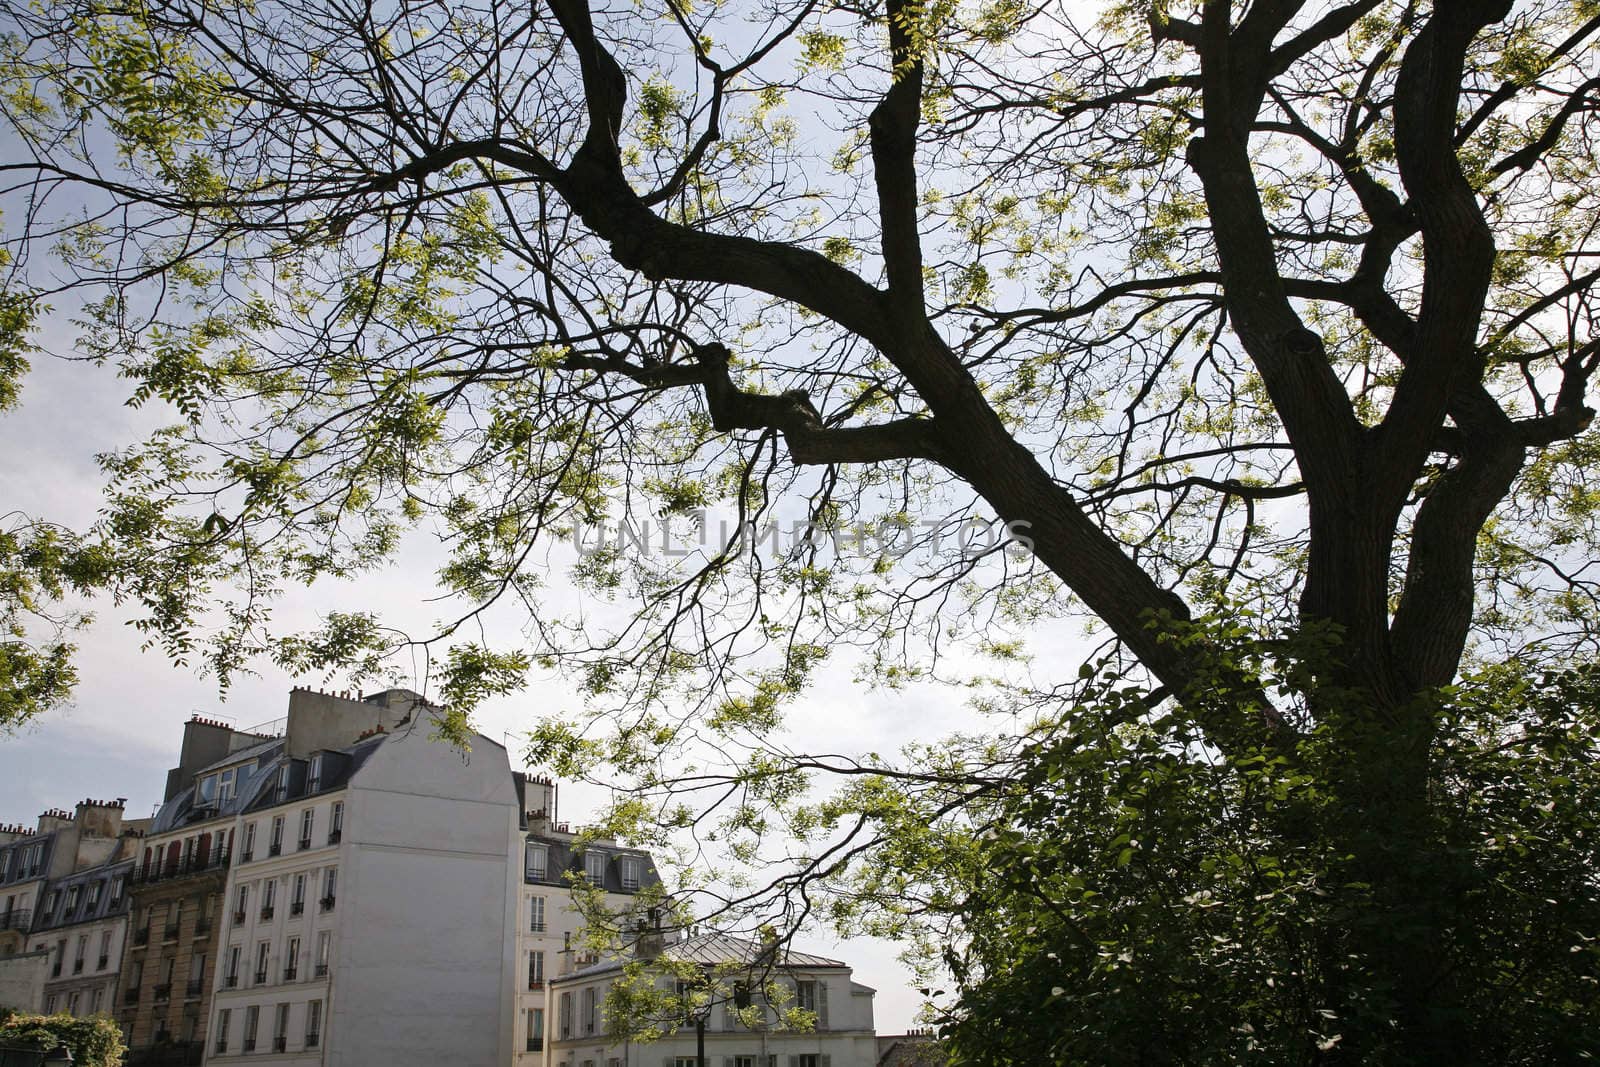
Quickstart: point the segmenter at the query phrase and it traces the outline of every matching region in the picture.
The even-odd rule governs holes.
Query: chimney
[[[76,806],[74,820],[85,837],[117,838],[121,833],[126,798],[117,798],[110,801],[90,799],[79,801]]]
[[[43,834],[65,829],[71,826],[73,822],[72,814],[59,808],[46,810],[39,816],[37,832]]]

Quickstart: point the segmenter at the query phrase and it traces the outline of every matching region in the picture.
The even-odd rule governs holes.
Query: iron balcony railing
[[[145,884],[184,878],[226,869],[229,865],[231,850],[225,849],[202,856],[195,856],[172,863],[152,864],[148,867],[135,868],[131,877],[134,884]]]
[[[203,979],[191,979],[186,984],[186,997],[196,997],[202,995],[203,989]]]
[[[142,927],[134,930],[132,937],[133,945],[137,947],[148,945],[150,937],[150,929],[147,927]]]
[[[156,985],[153,990],[153,1001],[160,1002],[170,1000],[171,988],[171,983]]]
[[[23,908],[15,908],[0,914],[0,930],[10,930],[25,931],[30,927],[32,915],[31,909]]]

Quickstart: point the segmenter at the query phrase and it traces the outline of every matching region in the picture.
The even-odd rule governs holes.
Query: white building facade
[[[583,839],[564,824],[554,822],[556,785],[548,779],[532,778],[518,784],[524,788],[525,832],[520,841],[522,885],[518,916],[516,954],[518,969],[515,997],[516,1037],[512,1067],[546,1067],[553,1062],[550,1044],[552,1009],[549,984],[585,928],[585,918],[574,902],[573,885],[580,880],[603,889],[602,903],[613,915],[622,916],[632,911],[637,894],[659,887],[660,877],[648,852],[623,847],[612,841]]]
[[[877,1052],[873,1015],[874,989],[852,981],[850,968],[844,962],[719,934],[704,934],[663,946],[662,958],[693,965],[704,975],[707,994],[701,1011],[708,1067],[876,1067]],[[604,1011],[608,990],[623,974],[622,961],[606,961],[557,976],[550,985],[555,1017],[551,1043],[553,1067],[698,1067],[697,1047],[700,1036],[691,1018],[663,1039],[643,1043],[620,1038]],[[815,1022],[810,1029],[780,1026],[780,1016],[802,1008]],[[662,977],[658,982],[667,989],[682,979]]]
[[[339,1067],[435,1067],[442,1063],[512,1063],[514,965],[520,886],[520,805],[504,747],[477,735],[468,754],[432,739],[421,698],[399,689],[360,700],[380,719],[370,735],[338,747],[339,731],[329,728],[329,715],[349,709],[312,705],[357,702],[313,693],[291,708],[283,752],[237,821],[238,861],[230,872],[225,897],[228,921],[218,973],[206,1063],[323,1064]]]

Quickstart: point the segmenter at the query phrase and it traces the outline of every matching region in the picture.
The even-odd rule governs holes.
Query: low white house
[[[554,978],[550,991],[555,1015],[550,1044],[553,1067],[699,1067],[697,1048],[702,1029],[707,1067],[875,1067],[877,1056],[873,1014],[874,990],[851,980],[851,970],[845,962],[712,932],[663,945],[659,958],[702,972],[708,993],[697,1019],[687,1017],[676,1031],[657,1041],[640,1042],[615,1034],[604,1013],[608,989],[623,975],[624,963],[618,959],[580,967]],[[815,1020],[811,1030],[779,1026],[779,1016],[794,1008],[805,1009]],[[665,989],[684,980],[664,974],[656,981]],[[761,991],[774,991],[770,1001]]]

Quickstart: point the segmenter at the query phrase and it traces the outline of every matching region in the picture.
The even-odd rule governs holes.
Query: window
[[[256,955],[255,984],[264,984],[268,978],[268,972],[270,945],[268,941],[260,941]]]
[[[598,884],[603,884],[606,866],[606,857],[604,853],[590,849],[584,852],[584,866],[586,875],[591,882]]]
[[[63,939],[58,940],[56,948],[52,973],[52,977],[59,977],[62,973],[67,952],[67,941],[64,937]]]
[[[548,851],[546,846],[530,842],[526,845],[525,866],[526,877],[537,880],[544,880],[547,876],[547,865]]]
[[[329,844],[339,843],[342,833],[342,821],[344,806],[343,801],[333,802],[331,809],[329,839]]]
[[[596,996],[594,987],[590,986],[583,989],[581,995],[581,1016],[584,1034],[593,1034],[596,1029]]]
[[[242,860],[248,861],[252,858],[255,843],[257,824],[254,822],[246,824],[244,842],[242,852]]]
[[[69,1015],[76,1016],[79,1014],[80,1001],[81,993],[76,991],[69,994],[67,1006],[66,1010]]]
[[[124,887],[124,877],[119,875],[112,881],[111,898],[109,904],[110,909],[115,909],[120,906],[123,897]]]
[[[544,1010],[540,1008],[528,1008],[526,1015],[526,1051],[542,1051],[544,1031]]]
[[[572,1032],[572,1002],[570,992],[562,992],[559,999],[559,1025],[561,1038],[565,1039],[570,1037]]]
[[[89,1010],[90,1014],[97,1014],[101,1011],[104,987],[95,987],[91,994],[90,1008]]]
[[[260,1009],[258,1005],[250,1005],[246,1009],[242,1049],[247,1052],[255,1051]]]
[[[286,799],[289,791],[290,777],[290,764],[286,763],[280,767],[276,777],[275,790],[275,799],[280,802]]]
[[[316,950],[315,965],[315,977],[321,977],[327,975],[329,962],[331,935],[329,931],[319,931]]]
[[[533,950],[529,952],[528,963],[528,988],[533,989],[541,988],[544,980],[544,952],[540,950]]]
[[[240,885],[237,890],[234,920],[235,925],[244,924],[248,903],[248,886]]]
[[[756,1062],[756,1057],[752,1055],[746,1055],[742,1056],[737,1056],[733,1057],[733,1067],[757,1067]]]
[[[187,996],[198,996],[203,992],[204,975],[206,956],[200,952],[196,952],[191,957],[191,963],[187,983]]]
[[[273,917],[275,907],[276,885],[276,879],[267,879],[262,883],[261,918],[265,922]]]
[[[307,1005],[305,1040],[305,1047],[309,1049],[318,1047],[320,1039],[320,1028],[322,1009],[322,1000],[312,1000]]]
[[[320,787],[322,775],[323,758],[320,753],[311,757],[308,767],[307,784],[307,793],[315,793]]]
[[[818,1054],[801,1054],[791,1058],[796,1067],[822,1067],[821,1058]]]
[[[290,911],[291,915],[300,915],[304,910],[304,906],[307,878],[306,873],[297,873],[294,877]]]
[[[695,1056],[677,1056],[674,1061],[674,1067],[699,1067],[699,1059]]]
[[[220,1054],[226,1053],[228,1045],[228,1035],[231,1019],[231,1010],[224,1008],[219,1011],[217,1017],[215,1051]]]
[[[198,806],[205,807],[211,806],[216,801],[218,776],[213,774],[202,777],[198,782],[197,791]]]
[[[314,822],[314,809],[308,808],[301,813],[299,841],[299,848],[303,850],[311,847]]]
[[[67,891],[64,906],[64,911],[69,915],[76,909],[80,895],[81,890],[81,886],[77,885],[72,885]]]
[[[76,974],[81,973],[84,969],[88,943],[88,935],[80,935],[77,941],[74,960],[73,973]]]
[[[622,888],[626,890],[637,890],[640,886],[642,864],[638,857],[623,857],[620,863],[621,881]]]
[[[104,881],[96,881],[89,884],[85,904],[85,911],[92,911],[98,904],[101,894],[102,886],[104,885]]]
[[[337,868],[329,868],[325,871],[324,880],[324,890],[321,905],[323,910],[331,910],[336,901],[337,875]]]
[[[530,902],[530,932],[542,932],[546,931],[545,910],[545,898],[541,896],[534,896]]]
[[[286,1002],[276,1005],[273,1035],[273,1050],[277,1052],[285,1051],[286,1047],[289,1018],[290,1005]]]
[[[58,998],[57,994],[51,994],[46,997],[44,1014],[48,1015],[55,1014]]]
[[[237,769],[231,768],[221,771],[217,776],[217,799],[220,804],[234,799]]]
[[[809,980],[796,981],[796,1006],[801,1009],[816,1012],[816,982]]]
[[[111,951],[112,933],[109,929],[102,932],[100,943],[96,970],[105,970],[109,963]]]
[[[44,909],[46,915],[53,915],[57,907],[59,895],[59,890],[52,889],[47,893]]]
[[[224,977],[224,988],[235,988],[238,983],[239,968],[241,956],[241,946],[234,945],[229,947],[226,959],[226,965]]]
[[[281,853],[282,847],[285,819],[280,815],[272,818],[269,841],[269,855],[277,855]]]
[[[301,938],[297,936],[288,938],[286,947],[285,958],[284,981],[295,981],[298,973],[298,961],[300,953]]]

